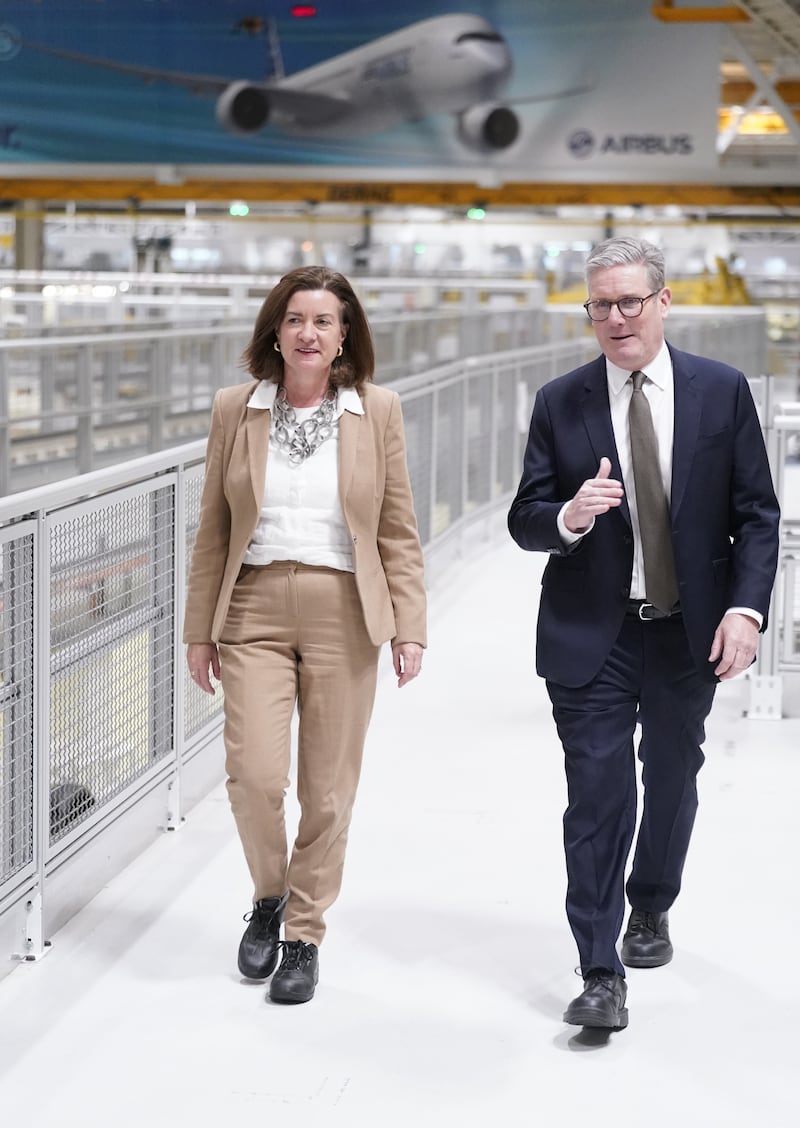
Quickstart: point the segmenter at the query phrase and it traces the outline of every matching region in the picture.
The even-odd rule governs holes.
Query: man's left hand
[[[751,665],[757,651],[759,630],[757,623],[751,617],[735,612],[731,612],[723,617],[715,633],[709,657],[710,663],[719,660],[714,672],[721,681],[735,677]]]

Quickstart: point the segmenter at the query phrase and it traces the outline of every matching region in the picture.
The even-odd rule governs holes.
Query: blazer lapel
[[[364,417],[349,411],[345,410],[340,417],[339,422],[339,495],[343,510],[345,513],[345,502],[355,468],[360,426],[361,421]]]
[[[670,349],[673,362],[674,400],[674,431],[672,460],[671,515],[673,522],[682,502],[689,478],[700,422],[702,403],[702,389],[694,372],[685,365],[682,354]]]
[[[260,508],[263,498],[271,417],[271,412],[264,408],[252,408],[248,406],[246,415],[245,432],[252,490],[257,508]]]

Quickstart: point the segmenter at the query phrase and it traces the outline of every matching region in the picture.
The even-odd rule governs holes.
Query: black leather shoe
[[[621,960],[624,965],[635,968],[648,968],[661,966],[669,962],[673,956],[673,949],[669,934],[667,912],[656,913],[633,909],[622,941]]]
[[[282,941],[283,955],[280,966],[271,980],[269,993],[272,1001],[279,1003],[301,1003],[309,1001],[313,997],[318,979],[318,949],[316,945],[299,941]]]
[[[625,1006],[627,994],[627,986],[624,978],[619,974],[603,969],[591,969],[584,978],[584,992],[571,1002],[564,1014],[563,1019],[566,1023],[579,1026],[620,1030],[628,1026],[628,1012]]]
[[[244,977],[254,979],[263,979],[269,976],[277,964],[280,927],[288,898],[288,892],[281,897],[266,898],[255,902],[252,911],[243,917],[249,923],[240,943],[238,953],[238,969]]]

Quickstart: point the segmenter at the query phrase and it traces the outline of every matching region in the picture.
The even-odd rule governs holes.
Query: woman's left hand
[[[418,676],[421,671],[423,648],[416,642],[392,644],[392,650],[394,670],[398,677],[398,688],[402,688],[406,684]]]

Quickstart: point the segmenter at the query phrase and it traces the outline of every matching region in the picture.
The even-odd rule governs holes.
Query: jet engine
[[[489,104],[479,104],[459,114],[457,132],[461,141],[472,149],[482,152],[494,152],[509,148],[518,139],[520,128],[519,118],[513,110],[506,106]]]
[[[229,84],[218,99],[215,112],[217,121],[228,131],[244,135],[248,135],[258,131],[267,123],[270,113],[268,93],[263,87],[242,81]]]

